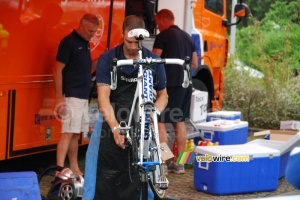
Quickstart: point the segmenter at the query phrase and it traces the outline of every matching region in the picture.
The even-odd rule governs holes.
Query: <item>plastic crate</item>
[[[37,176],[35,172],[8,172],[6,173],[0,173],[0,199],[3,200],[41,200],[41,196],[38,181]]]

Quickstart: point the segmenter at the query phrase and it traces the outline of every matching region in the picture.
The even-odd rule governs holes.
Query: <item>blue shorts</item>
[[[174,123],[178,122],[187,121],[190,117],[190,108],[191,102],[192,88],[192,84],[190,84],[188,88],[184,88],[180,86],[176,87],[168,87],[167,89],[168,97],[169,95],[167,107],[165,109],[158,118],[159,123],[160,122],[167,123]]]

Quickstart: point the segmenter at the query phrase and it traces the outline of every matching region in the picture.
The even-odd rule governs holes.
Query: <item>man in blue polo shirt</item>
[[[175,138],[177,146],[177,152],[184,152],[187,138],[185,122],[189,117],[190,106],[192,90],[192,85],[191,83],[187,89],[182,87],[184,72],[182,66],[176,65],[165,65],[167,81],[167,91],[169,98],[168,104],[165,110],[159,117],[159,123],[158,123],[160,138],[160,142],[167,142],[167,132],[165,123],[172,123],[174,128],[176,137]],[[153,47],[153,52],[162,58],[176,58],[183,59],[188,55],[191,59],[191,68],[193,69],[198,67],[197,56],[194,44],[190,35],[189,35],[173,23],[175,19],[173,13],[167,9],[162,9],[155,15],[155,21],[160,32],[156,37]],[[168,171],[180,174],[184,173],[184,165],[178,165],[172,161],[168,167]],[[178,154],[174,156],[178,158]]]
[[[142,18],[131,15],[126,17],[123,23],[123,43],[101,55],[98,62],[96,78],[97,82],[98,100],[99,109],[103,116],[104,120],[101,133],[101,144],[99,149],[97,175],[95,195],[95,200],[127,200],[139,200],[140,192],[139,184],[134,183],[130,180],[129,173],[128,149],[124,146],[124,136],[120,135],[118,128],[120,121],[126,121],[128,124],[128,119],[133,102],[133,98],[136,90],[138,69],[136,65],[129,65],[118,68],[117,73],[117,86],[116,90],[110,90],[111,81],[110,68],[113,58],[124,59],[139,59],[137,39],[128,37],[128,32],[133,29],[146,27]],[[160,64],[152,66],[155,84],[154,88],[158,94],[155,103],[156,108],[160,113],[165,107],[168,100],[165,82],[166,82],[165,75],[164,66]],[[159,58],[148,49],[143,48],[143,58],[148,57]],[[131,193],[126,194],[127,189],[131,186],[134,187]],[[137,176],[135,180],[139,181],[140,179],[137,172]]]
[[[80,133],[88,131],[89,125],[88,102],[91,79],[91,70],[92,64],[89,41],[97,31],[99,24],[98,18],[94,15],[90,14],[85,14],[81,20],[78,28],[62,39],[59,45],[53,74],[56,94],[56,109],[62,121],[62,125],[61,136],[57,146],[57,165],[63,167],[64,165],[66,155],[68,155],[71,170],[80,175],[84,175],[79,168],[77,159],[78,153],[78,141]]]

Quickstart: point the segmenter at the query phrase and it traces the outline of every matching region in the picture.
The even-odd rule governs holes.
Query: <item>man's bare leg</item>
[[[73,134],[71,133],[62,133],[59,140],[57,147],[56,158],[57,159],[56,164],[58,166],[64,167],[65,161],[66,156],[68,151],[70,142]]]
[[[159,122],[158,125],[159,137],[160,143],[166,142],[167,144],[168,140],[166,126],[166,124],[164,123]]]
[[[178,157],[180,152],[184,152],[186,147],[187,134],[186,129],[185,122],[176,122],[178,123],[174,123],[173,126],[175,130],[175,140],[177,144],[177,155],[174,155]]]
[[[78,139],[80,134],[73,134],[73,135],[70,142],[68,150],[68,157],[70,164],[70,169],[74,172],[80,175],[84,175],[83,174],[80,169],[78,163]]]

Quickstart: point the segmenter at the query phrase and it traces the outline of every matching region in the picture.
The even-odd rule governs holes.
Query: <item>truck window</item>
[[[154,20],[155,13],[157,2],[157,0],[126,0],[126,9],[125,14],[126,16],[131,15],[137,15],[143,17],[143,18],[145,22],[146,28],[149,32],[150,34],[154,34],[154,31],[156,26]]]
[[[205,8],[221,16],[225,13],[223,11],[224,9],[223,0],[205,0]]]

